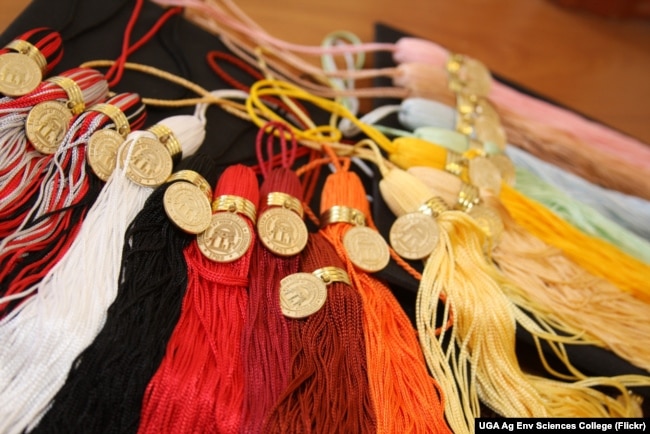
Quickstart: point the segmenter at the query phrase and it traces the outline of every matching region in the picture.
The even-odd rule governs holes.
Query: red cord
[[[114,87],[122,78],[124,70],[124,66],[128,57],[152,39],[162,26],[173,16],[182,12],[182,8],[178,7],[172,8],[166,11],[157,21],[151,29],[129,48],[129,42],[131,34],[142,8],[143,0],[138,0],[125,30],[125,34],[122,46],[122,53],[106,74],[107,79],[110,87]]]

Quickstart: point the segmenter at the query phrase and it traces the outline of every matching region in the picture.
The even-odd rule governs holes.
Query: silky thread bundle
[[[3,388],[4,411],[11,413],[3,419],[4,428],[10,432],[33,427],[44,413],[48,404],[63,384],[70,368],[76,358],[94,339],[104,323],[106,310],[113,301],[115,295],[122,251],[121,245],[127,226],[145,202],[151,189],[129,188],[129,182],[124,173],[126,169],[118,166],[90,210],[69,250],[31,291],[39,294],[24,303],[0,324],[5,343],[2,355],[9,367],[2,377],[6,379]],[[114,216],[109,222],[104,221],[106,216]],[[127,164],[131,150],[127,150]],[[124,202],[130,206],[120,206]],[[17,353],[12,356],[12,349]]]
[[[628,401],[625,406],[612,398],[576,383],[568,384],[540,377],[529,376],[521,370],[514,351],[515,341],[515,324],[519,324],[545,341],[551,336],[535,324],[506,297],[503,289],[511,284],[487,263],[483,251],[487,236],[473,219],[461,211],[450,210],[440,213],[436,220],[441,229],[438,245],[426,261],[416,303],[416,320],[422,347],[430,369],[443,388],[447,399],[446,416],[454,432],[467,432],[473,429],[473,418],[479,415],[478,399],[502,416],[523,416],[547,417],[560,414],[597,417],[630,415],[633,410]],[[431,194],[426,187],[410,174],[394,168],[379,182],[382,195],[393,212],[399,216],[425,202]],[[445,292],[446,298],[442,321],[446,320],[448,309],[454,309],[453,324],[448,340],[456,343],[443,350],[441,343],[445,341],[446,332],[436,337],[434,331],[441,320],[437,312],[438,297]]]
[[[591,147],[617,158],[623,159],[630,164],[648,168],[646,162],[650,156],[646,145],[633,138],[593,121],[589,120],[578,114],[539,99],[529,96],[503,84],[496,80],[492,80],[489,98],[499,106],[507,107],[514,112],[525,113],[527,118],[567,132]],[[431,64],[443,70],[450,56],[449,51],[433,42],[422,39],[405,37],[396,42],[393,57],[396,62],[401,63],[409,62]]]
[[[244,373],[241,357],[241,340],[246,314],[248,296],[247,291],[251,254],[251,248],[234,262],[224,263],[214,262],[202,253],[195,240],[184,251],[188,269],[188,283],[181,315],[168,343],[166,354],[146,389],[142,409],[141,423],[138,432],[159,432],[168,430],[180,432],[212,432],[235,433],[240,430],[244,391]],[[244,198],[256,205],[259,201],[259,189],[254,173],[250,168],[239,164],[228,167],[220,177],[214,192],[215,199],[223,195],[232,195]],[[253,221],[246,220],[249,229],[253,232]]]
[[[407,432],[451,432],[444,419],[443,408],[444,396],[435,380],[428,374],[426,364],[417,338],[417,334],[410,321],[388,287],[368,273],[356,268],[350,260],[343,244],[343,238],[351,227],[349,223],[333,223],[322,228],[321,232],[332,244],[343,261],[354,286],[361,296],[363,305],[363,320],[370,391],[374,403],[378,433]],[[369,204],[360,179],[354,172],[340,170],[328,176],[323,187],[321,199],[321,212],[336,206],[345,206],[359,210],[368,220],[371,227]]]
[[[85,68],[74,68],[57,76],[72,80],[81,92],[81,101],[71,101],[69,95],[60,85],[50,81],[45,81],[31,93],[2,105],[0,121],[0,148],[2,152],[0,159],[0,196],[3,200],[0,209],[1,222],[0,227],[0,239],[4,239],[18,228],[36,200],[35,196],[45,175],[46,168],[54,155],[44,155],[37,151],[26,136],[26,125],[29,113],[39,104],[48,101],[58,101],[63,104],[72,103],[88,107],[103,102],[108,96],[108,87],[106,81],[98,71]],[[56,126],[51,130],[56,132]]]
[[[539,202],[571,224],[585,233],[603,240],[615,246],[627,254],[650,265],[650,243],[642,238],[604,217],[592,208],[572,199],[560,190],[543,181],[525,169],[517,168],[515,188],[528,197]]]
[[[362,319],[363,307],[359,293],[345,283],[332,281],[327,287],[327,298],[323,307],[307,318],[290,320],[291,344],[292,355],[289,382],[266,421],[263,432],[376,432],[377,426],[367,378],[367,366]],[[326,266],[344,267],[333,248],[320,233],[311,233],[306,247],[301,254],[300,271],[309,273]]]
[[[533,234],[547,243],[562,249],[568,256],[589,272],[610,281],[620,288],[643,300],[648,300],[648,283],[646,277],[650,272],[648,265],[623,252],[615,246],[602,240],[583,233],[541,205],[522,194],[506,183],[502,183],[500,190],[499,197],[515,220]],[[400,167],[406,168],[416,165],[428,166],[438,169],[445,169],[447,161],[447,151],[442,147],[414,137],[400,137],[391,142],[397,151],[390,159]]]
[[[86,146],[92,134],[101,129],[114,127],[114,120],[104,114],[91,110],[79,116],[64,138],[63,143],[59,148],[51,161],[38,193],[38,198],[18,229],[0,243],[2,250],[0,260],[3,265],[0,275],[3,294],[20,294],[32,285],[36,285],[66,252],[73,241],[85,216],[99,194],[103,183],[91,170],[86,170]],[[107,104],[123,112],[127,123],[126,128],[138,129],[144,121],[146,113],[138,95],[126,93],[117,95],[108,100]]]
[[[506,152],[516,166],[527,170],[539,177],[544,181],[570,194],[573,199],[588,205],[604,216],[621,225],[645,239],[650,241],[650,228],[647,224],[650,219],[650,202],[638,197],[603,188],[569,172],[548,163],[516,147],[507,147]]]
[[[285,277],[298,271],[299,263],[299,256],[280,256],[273,253],[258,240],[253,247],[251,262],[256,265],[251,271],[248,304],[245,327],[242,337],[242,361],[245,372],[245,397],[243,411],[242,432],[261,432],[265,418],[287,385],[290,363],[289,326],[280,309],[280,281]],[[260,216],[269,208],[265,202],[270,193],[281,192],[302,201],[302,187],[296,174],[287,167],[279,167],[270,171],[261,186]]]
[[[561,168],[548,163],[515,146],[507,146],[505,152],[517,168],[526,170],[569,195],[575,202],[584,203],[605,217],[647,240],[650,236],[646,223],[650,217],[650,204],[644,199],[601,187]],[[409,98],[392,110],[398,112],[400,123],[413,132],[404,131],[400,133],[416,136],[461,153],[467,150],[469,145],[467,138],[458,147],[454,141],[453,149],[450,139],[455,136],[449,135],[455,127],[456,112],[453,108],[435,101],[421,98]],[[571,214],[580,213],[580,219],[588,220],[592,214],[590,211],[579,211],[580,205],[571,206]],[[369,118],[369,123],[375,123],[376,115],[372,111],[362,119]],[[382,111],[379,107],[376,112]]]
[[[650,333],[650,320],[647,314],[649,306],[621,290],[606,280],[591,275],[568,258],[560,251],[544,243],[518,225],[493,195],[484,190],[481,194],[484,205],[490,207],[500,219],[503,225],[503,230],[493,245],[491,257],[502,273],[516,285],[506,287],[514,291],[507,294],[516,304],[534,315],[540,316],[559,330],[581,334],[583,342],[608,348],[623,358],[650,372],[650,359],[644,337]],[[454,200],[461,188],[461,181],[454,175],[427,167],[413,167],[407,171],[428,186],[432,194],[437,194],[449,201]]]
[[[194,238],[176,227],[168,218],[163,208],[163,196],[173,181],[161,186],[153,191],[138,214],[129,225],[125,234],[116,299],[107,310],[106,321],[96,338],[76,359],[65,383],[54,398],[50,408],[33,432],[50,433],[83,433],[91,431],[97,433],[135,433],[138,429],[143,396],[148,383],[163,359],[168,341],[181,313],[181,306],[187,283],[187,268],[183,251]],[[209,155],[197,154],[181,161],[177,170],[194,170],[210,182],[217,181],[216,164]]]
[[[604,241],[585,234],[557,216],[551,211],[529,199],[510,186],[504,183],[499,196],[503,204],[518,224],[540,239],[551,245],[558,247],[569,257],[591,273],[610,281],[622,290],[628,292],[644,302],[650,302],[650,288],[647,278],[650,273],[650,266],[623,252],[612,245]]]

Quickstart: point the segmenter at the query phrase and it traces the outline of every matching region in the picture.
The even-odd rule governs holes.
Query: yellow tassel
[[[583,340],[591,344],[607,348],[637,366],[650,371],[650,349],[646,342],[650,332],[650,305],[621,290],[609,281],[592,275],[568,258],[558,249],[548,245],[531,234],[515,222],[496,197],[492,196],[486,191],[480,191],[485,205],[495,211],[503,225],[503,230],[492,251],[492,258],[504,275],[517,285],[511,288],[517,291],[507,294],[517,305],[541,318],[556,329],[569,333],[582,333]],[[430,194],[439,195],[448,201],[453,201],[461,189],[462,181],[452,174],[427,167],[412,167],[407,171],[428,186]]]
[[[510,285],[485,258],[483,248],[487,241],[485,234],[474,220],[464,212],[451,210],[441,213],[436,219],[440,229],[440,238],[437,246],[427,259],[418,292],[416,308],[416,319],[420,338],[428,365],[448,397],[445,409],[450,425],[455,432],[472,431],[473,418],[479,416],[478,399],[501,415],[508,417],[540,417],[561,415],[588,416],[628,416],[634,411],[615,399],[579,383],[568,383],[527,375],[520,368],[515,353],[515,327],[517,322],[539,338],[548,340],[551,336],[540,328],[536,328],[524,313],[508,299],[506,286]],[[414,177],[402,170],[394,169],[387,173],[380,184],[381,193],[390,209],[398,216],[414,211],[431,196],[429,189]],[[453,324],[449,338],[453,344],[443,349],[441,343],[447,339],[445,333],[435,336],[436,326],[448,318],[450,308],[453,312]],[[438,317],[437,300],[443,292],[447,297],[442,318]],[[571,339],[557,336],[557,346]],[[627,393],[624,387],[619,385],[620,392]]]

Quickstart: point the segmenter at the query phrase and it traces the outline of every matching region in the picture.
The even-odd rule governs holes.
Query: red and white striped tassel
[[[45,169],[52,158],[53,154],[40,152],[35,146],[45,151],[56,149],[52,146],[62,141],[70,124],[87,107],[103,102],[108,97],[108,85],[102,74],[92,69],[84,68],[75,68],[43,82],[34,92],[3,104],[0,110],[0,239],[3,239],[16,230],[33,204],[33,192],[37,191],[45,174]],[[68,119],[69,123],[60,121]],[[52,111],[58,115],[52,116]]]
[[[63,55],[62,39],[60,34],[55,30],[45,27],[39,27],[26,32],[17,37],[0,50],[0,94],[5,95],[4,99],[0,97],[0,102],[32,92],[42,80],[60,61]]]
[[[121,141],[133,129],[141,128],[146,116],[145,109],[138,94],[124,93],[111,98],[104,104],[92,107],[75,121],[49,165],[34,204],[17,230],[0,242],[0,294],[6,297],[19,294],[38,282],[64,255],[74,239],[87,212],[98,196],[103,183],[86,165],[86,147],[92,135],[101,130],[120,131]],[[6,314],[8,308],[5,304],[0,314]]]

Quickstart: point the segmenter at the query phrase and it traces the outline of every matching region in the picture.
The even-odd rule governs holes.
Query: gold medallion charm
[[[307,244],[308,236],[308,232],[305,224],[298,214],[286,208],[280,207],[272,207],[263,212],[258,221],[257,226],[258,231],[261,242],[272,252],[281,256],[292,256],[301,252]]]
[[[459,54],[452,54],[447,63],[447,70],[449,74],[449,89],[456,93],[463,93],[480,96],[487,96],[490,90],[492,78],[488,68],[481,62],[470,57]]]
[[[196,186],[188,182],[180,181],[175,182],[168,186],[163,198],[163,205],[166,213],[170,220],[179,228],[185,232],[191,234],[198,234],[205,231],[210,225],[212,218],[211,205],[206,195]]]
[[[392,225],[389,235],[390,243],[397,253],[403,258],[415,260],[424,258],[430,255],[437,245],[439,238],[439,228],[434,218],[419,212],[414,212],[399,217]]]
[[[478,140],[482,142],[488,142],[494,145],[502,152],[505,150],[507,141],[505,131],[499,122],[489,117],[483,116],[478,116],[474,122],[474,132]]]
[[[36,150],[45,155],[50,155],[55,153],[62,142],[73,116],[69,109],[63,103],[56,101],[45,101],[34,106],[30,111],[26,119],[25,128],[26,136]]]
[[[136,142],[132,147],[129,162],[126,171],[126,175],[129,179],[137,184],[147,187],[156,187],[164,183],[167,178],[171,175],[173,167],[173,161],[168,151],[157,139],[148,137],[139,137]]]
[[[468,213],[477,223],[483,231],[491,240],[493,244],[497,243],[504,229],[504,224],[497,211],[492,208],[482,204],[473,207]]]
[[[0,92],[6,96],[15,97],[21,96],[31,92],[39,85],[42,79],[42,72],[37,63],[33,58],[21,53],[10,52],[0,55]]]
[[[492,193],[498,196],[501,186],[501,175],[498,169],[491,161],[491,160],[485,157],[480,156],[469,160],[469,178],[471,183],[480,188],[492,190]]]
[[[349,258],[354,265],[364,271],[372,273],[380,271],[388,265],[390,258],[390,253],[387,243],[381,235],[372,229],[364,226],[355,226],[347,231],[343,238],[343,243]]]
[[[295,273],[287,276],[280,281],[280,304],[283,315],[290,318],[299,319],[307,317],[317,312],[325,303],[327,296],[327,286],[321,279],[310,273]]]
[[[505,154],[498,154],[489,156],[489,159],[495,167],[499,170],[502,180],[509,185],[514,185],[516,176],[516,170],[514,165],[509,157]]]
[[[113,129],[102,129],[92,134],[87,145],[87,160],[92,170],[102,181],[106,182],[112,174],[116,166],[117,156],[118,150],[124,141],[123,137]]]
[[[234,261],[242,257],[248,250],[252,242],[252,232],[248,224],[244,218],[233,212],[219,212],[212,215],[211,221],[207,229],[197,236],[198,247],[205,256],[213,261],[217,262],[226,263]]]

